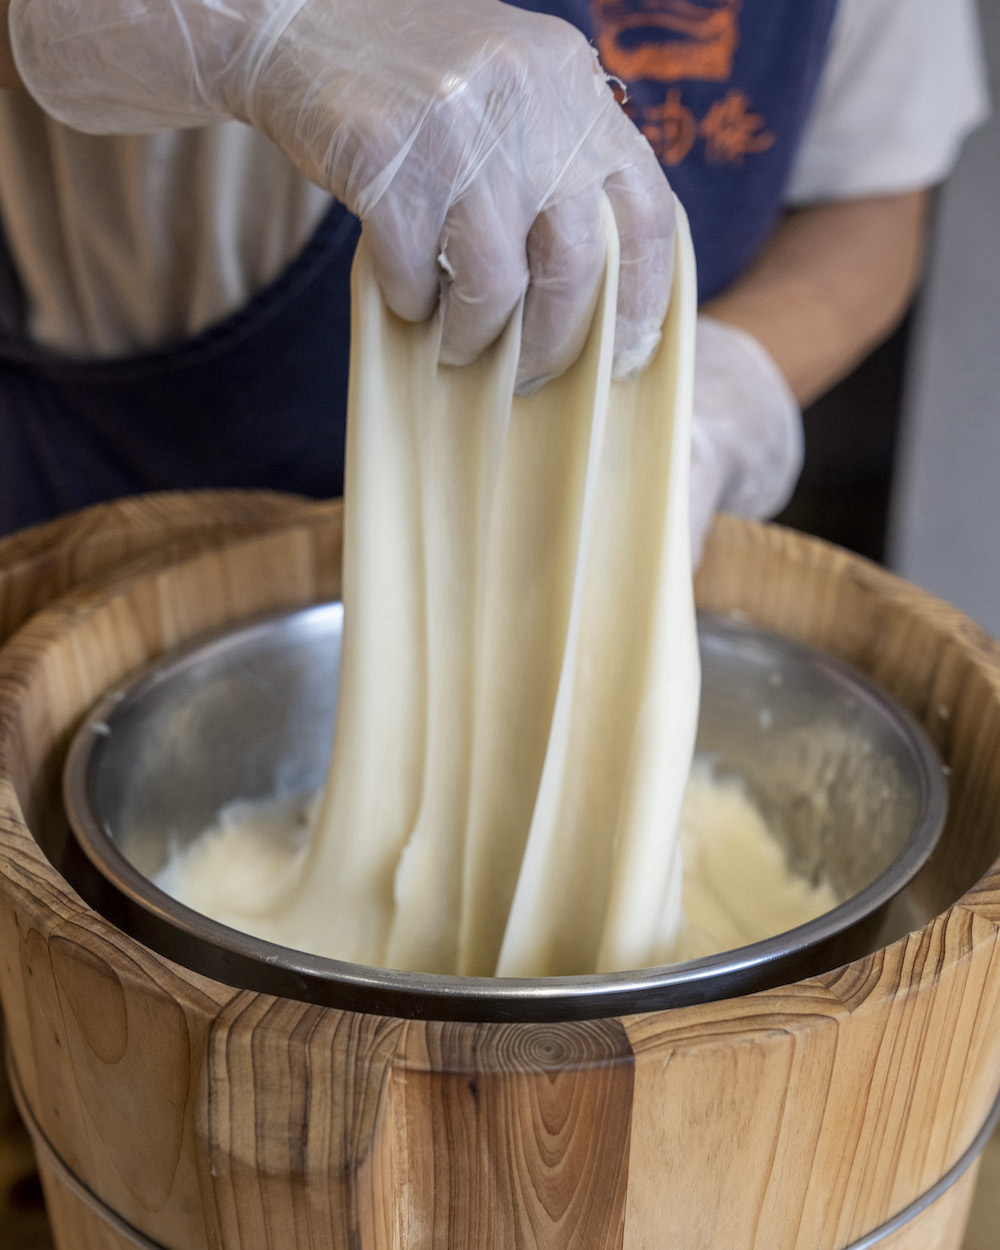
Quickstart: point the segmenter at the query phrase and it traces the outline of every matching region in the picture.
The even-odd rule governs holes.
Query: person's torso
[[[0,221],[20,279],[23,328],[34,340],[73,354],[112,355],[154,347],[195,334],[240,306],[272,280],[304,245],[331,199],[305,179],[265,137],[238,123],[138,136],[89,136],[71,130],[46,117],[23,92],[0,92]],[[651,144],[691,220],[703,299],[725,287],[745,268],[775,223],[820,73],[837,0],[515,0],[518,6],[569,20],[594,41],[606,71],[626,86],[625,108]]]
[[[264,135],[239,122],[141,135],[98,136],[79,133],[46,116],[24,91],[0,91],[0,224],[20,287],[15,309],[8,292],[0,323],[11,329],[15,320],[31,340],[77,356],[112,356],[151,349],[192,336],[247,303],[299,254],[329,207],[332,198],[308,181]]]
[[[342,488],[349,348],[349,274],[358,225],[342,207],[310,185],[265,138],[237,124],[144,136],[102,138],[75,133],[44,117],[22,93],[0,93],[0,218],[15,264],[0,268],[0,300],[7,286],[6,316],[0,316],[0,531],[121,494],[175,487],[258,486],[331,496]],[[626,107],[655,150],[691,217],[703,297],[739,275],[774,224],[817,79],[836,0],[526,0],[523,5],[571,20],[593,38],[608,72],[623,82]]]

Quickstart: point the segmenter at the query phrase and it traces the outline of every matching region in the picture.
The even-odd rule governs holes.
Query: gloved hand
[[[771,357],[756,339],[740,329],[701,314],[697,322],[696,335],[690,500],[692,558],[695,568],[700,561],[704,540],[716,511],[726,511],[745,518],[760,519],[775,515],[788,502],[801,469],[803,456],[802,418],[798,403]]]
[[[673,197],[649,145],[620,109],[586,40],[567,23],[491,0],[80,0],[11,0],[9,18],[14,55],[24,83],[44,109],[69,126],[95,133],[123,133],[205,124],[234,116],[262,129],[313,180],[330,191],[364,221],[380,283],[389,306],[406,320],[424,319],[445,299],[442,360],[465,364],[494,340],[528,283],[518,387],[529,390],[564,370],[579,353],[588,327],[605,254],[598,207],[602,188],[611,198],[622,243],[622,273],[616,336],[616,374],[637,373],[656,347],[670,287],[674,221]]]

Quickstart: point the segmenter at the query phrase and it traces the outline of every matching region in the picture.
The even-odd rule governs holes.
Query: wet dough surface
[[[680,922],[680,867],[675,833],[698,720],[699,668],[688,533],[688,489],[695,308],[693,255],[682,209],[674,287],[659,349],[648,368],[632,382],[611,378],[619,258],[613,216],[604,204],[608,262],[586,346],[576,364],[529,399],[513,395],[520,340],[520,310],[485,356],[463,369],[439,366],[440,320],[408,325],[387,311],[362,240],[355,264],[343,575],[345,616],[336,738],[328,782],[299,869],[270,866],[258,874],[274,891],[245,904],[237,927],[268,933],[284,945],[363,964],[470,975],[559,975],[655,965],[671,958]],[[238,850],[228,844],[204,873],[235,875]],[[248,884],[256,870],[243,865],[239,876]]]

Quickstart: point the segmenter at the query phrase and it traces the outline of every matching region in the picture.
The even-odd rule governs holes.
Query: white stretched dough
[[[675,281],[660,347],[649,369],[632,382],[611,380],[619,250],[612,214],[605,203],[608,261],[587,344],[573,368],[529,399],[513,396],[520,337],[520,310],[484,357],[460,369],[437,364],[441,321],[407,324],[386,309],[362,238],[354,268],[343,585],[345,618],[337,728],[329,779],[298,889],[284,892],[267,918],[267,935],[294,947],[370,965],[478,975],[554,975],[644,966],[670,960],[680,921],[680,873],[676,832],[696,728],[699,672],[689,550],[687,482],[695,316],[695,267],[681,208]]]

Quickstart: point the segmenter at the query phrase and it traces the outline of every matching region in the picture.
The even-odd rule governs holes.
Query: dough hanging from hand
[[[675,835],[697,727],[699,672],[689,548],[687,485],[695,310],[693,255],[682,209],[674,291],[653,364],[635,381],[611,379],[619,257],[613,215],[604,203],[608,261],[587,344],[574,367],[530,398],[513,396],[520,337],[520,309],[489,352],[463,369],[438,365],[440,321],[406,324],[386,309],[362,238],[355,263],[343,574],[345,619],[336,739],[328,782],[300,881],[268,910],[258,902],[244,927],[293,947],[364,964],[474,975],[560,975],[646,966],[670,961],[680,921],[681,875]]]

